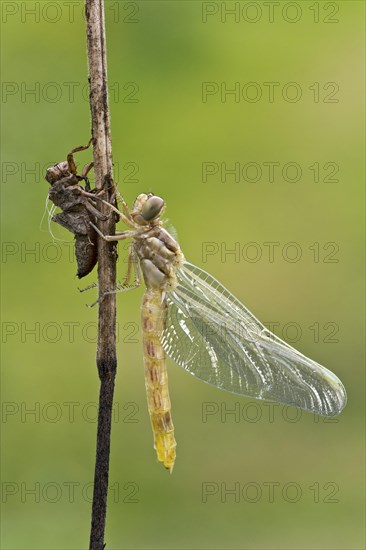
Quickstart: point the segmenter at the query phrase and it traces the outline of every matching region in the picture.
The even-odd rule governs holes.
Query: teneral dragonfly
[[[136,266],[136,286],[140,285],[140,264],[146,287],[142,305],[142,322],[145,378],[148,406],[154,437],[154,444],[158,460],[172,472],[176,456],[176,444],[172,419],[166,364],[166,355],[192,375],[220,389],[248,397],[281,403],[326,416],[339,415],[346,403],[346,393],[343,384],[332,372],[302,354],[270,332],[243,304],[207,272],[186,261],[178,243],[163,227],[161,216],[165,206],[162,198],[151,195],[142,194],[137,197],[133,208],[130,212],[123,200],[123,213],[110,206],[131,229],[112,236],[105,236],[92,224],[95,230],[108,241],[132,238],[126,283],[130,280],[132,265]]]

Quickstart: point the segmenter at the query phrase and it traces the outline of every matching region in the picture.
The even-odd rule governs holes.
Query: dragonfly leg
[[[102,238],[108,242],[111,242],[121,240],[138,236],[141,232],[142,231],[131,231],[129,230],[121,232],[116,232],[116,234],[114,235],[104,235],[99,229],[96,225],[89,221],[89,223],[93,228]]]
[[[85,181],[85,188],[87,192],[91,190],[90,181],[87,175],[94,165],[94,162],[90,162],[92,163],[88,163],[84,168],[80,176],[80,179]]]
[[[123,212],[124,210],[124,215],[130,220],[131,224],[135,225],[134,224],[129,209],[124,199],[121,194],[117,189],[116,191],[116,195],[122,206]]]
[[[94,162],[91,162],[86,165],[85,166],[80,176],[81,178],[85,179],[90,170],[93,168],[94,164]]]
[[[138,288],[141,284],[141,273],[140,268],[136,254],[134,249],[131,245],[129,252],[128,259],[128,264],[127,273],[125,278],[123,282],[116,285],[116,290],[111,290],[104,293],[103,296],[91,304],[88,305],[88,307],[94,307],[98,303],[103,300],[105,296],[112,294],[120,293],[121,292]],[[81,292],[84,292],[94,288],[98,288],[98,284],[94,283],[83,289],[77,289]],[[134,284],[130,285],[130,281],[131,277],[132,269],[134,269],[135,275],[135,280]]]
[[[124,283],[120,283],[116,285],[116,290],[114,290],[106,291],[101,298],[99,298],[94,302],[91,304],[87,304],[87,307],[93,307],[97,304],[101,302],[107,295],[115,294],[126,291],[132,290],[137,288],[141,285],[141,281],[137,281],[137,278],[134,285],[126,286],[125,287]],[[80,290],[82,292],[89,289],[88,288]],[[99,285],[94,285],[97,286]]]
[[[102,199],[100,195],[105,191],[100,192],[97,194],[90,193],[90,188],[83,192],[82,193],[83,195],[94,200],[98,200],[109,207],[110,209],[118,215],[118,221],[122,221],[128,226],[132,228],[136,228],[136,224],[132,220],[128,207],[121,194],[116,190],[111,200],[113,203],[116,196],[121,203],[124,212],[122,212],[112,204]],[[94,163],[91,163],[85,167],[84,170],[89,167],[88,172]],[[88,180],[83,175],[83,179]]]
[[[68,165],[70,173],[75,175],[77,174],[77,170],[73,154],[87,149],[90,147],[92,140],[91,138],[86,146],[80,146],[73,149],[68,153],[67,158]]]
[[[141,284],[141,275],[140,268],[136,254],[134,249],[131,245],[129,252],[128,259],[128,264],[127,273],[125,278],[123,282],[116,285],[117,289],[105,292],[102,298],[104,298],[106,295],[118,293],[138,288]],[[135,280],[134,284],[130,285],[130,282],[132,270],[134,268]]]
[[[85,207],[91,215],[96,217],[97,219],[102,220],[104,221],[108,219],[108,216],[103,214],[93,205],[89,199],[86,199],[84,205],[86,206]]]
[[[96,283],[92,283],[92,284],[82,289],[78,288],[79,292],[82,293],[87,291],[98,287],[98,284]]]
[[[132,228],[136,228],[136,226],[130,218],[128,208],[127,210],[128,214],[129,215],[127,215],[123,213],[119,210],[112,204],[111,203],[106,201],[100,197],[96,195],[93,195],[93,197],[90,197],[91,194],[88,194],[89,197],[92,198],[99,200],[104,204],[106,205],[114,212],[118,215],[118,221],[122,221],[128,226]],[[125,203],[119,193],[118,194],[119,198],[123,200],[122,207],[124,204],[127,208],[127,206]]]
[[[105,191],[103,190],[98,191],[98,193],[93,193],[86,190],[81,190],[80,192],[82,196],[89,198],[95,201],[98,200],[104,200],[98,195],[103,195]],[[105,203],[108,204],[109,206],[109,203]]]
[[[125,290],[129,290],[137,288],[141,285],[141,275],[139,263],[133,246],[130,246],[128,258],[128,265],[126,277],[122,283],[117,284],[117,288],[120,288],[117,292],[121,292]],[[128,284],[130,283],[132,269],[134,269],[135,281],[133,285]]]

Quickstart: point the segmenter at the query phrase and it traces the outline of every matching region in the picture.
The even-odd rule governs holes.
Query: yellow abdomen
[[[158,459],[168,469],[172,472],[176,456],[176,443],[174,435],[174,428],[171,416],[171,404],[169,395],[165,353],[162,347],[160,338],[165,326],[166,310],[161,291],[157,289],[147,289],[144,295],[142,306],[142,321],[145,381],[149,414],[154,436],[154,446],[156,450]]]

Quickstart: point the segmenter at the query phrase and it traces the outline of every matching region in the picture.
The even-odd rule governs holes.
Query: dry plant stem
[[[116,295],[108,292],[116,286],[116,258],[115,245],[98,238],[98,277],[99,297],[97,365],[101,385],[100,387],[96,458],[90,541],[90,550],[103,550],[107,502],[111,423],[114,387],[117,363],[116,358]],[[113,190],[112,156],[108,96],[105,28],[104,15],[104,0],[86,0],[87,47],[88,53],[91,116],[92,120],[92,136],[94,159],[95,182],[96,188],[105,190],[104,199],[110,200]],[[98,222],[99,229],[105,234],[114,234],[115,230],[114,216],[110,216],[110,208],[101,202],[101,211],[108,216],[108,220]]]

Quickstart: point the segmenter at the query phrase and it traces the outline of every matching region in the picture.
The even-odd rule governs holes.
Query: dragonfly
[[[163,226],[161,217],[166,205],[163,199],[150,193],[138,195],[131,212],[121,196],[122,211],[104,201],[130,229],[106,236],[93,223],[89,222],[98,234],[107,241],[116,241],[131,238],[126,279],[122,288],[137,288],[141,283],[141,271],[146,287],[142,302],[141,315],[146,393],[157,458],[171,473],[176,459],[176,443],[171,412],[166,355],[193,376],[217,388],[247,397],[281,403],[324,416],[337,416],[345,406],[347,398],[344,386],[335,374],[298,351],[272,333],[232,294],[210,274],[186,260],[177,241]],[[132,269],[135,269],[135,283],[130,285]]]

